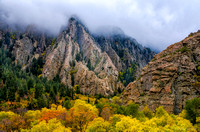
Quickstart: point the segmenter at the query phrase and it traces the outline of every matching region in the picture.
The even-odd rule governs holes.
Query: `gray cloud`
[[[104,26],[115,26],[119,27],[128,35],[136,39],[143,45],[159,50],[163,50],[169,45],[181,40],[187,36],[190,32],[194,32],[200,29],[200,0],[150,0],[83,0],[34,0],[0,0],[0,8],[1,16],[4,20],[10,24],[20,23],[25,25],[32,24],[36,24],[39,28],[47,30],[55,34],[59,33],[61,27],[67,24],[67,21],[71,15],[75,14],[88,26],[91,31],[95,32],[99,27]]]

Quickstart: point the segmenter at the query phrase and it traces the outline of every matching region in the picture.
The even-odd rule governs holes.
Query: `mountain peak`
[[[72,15],[69,19],[69,21],[74,21],[81,22],[80,18],[76,15]]]
[[[75,24],[73,25],[77,27],[78,26],[82,26],[83,27],[85,31],[89,33],[89,30],[86,25],[78,16],[74,15],[70,17],[68,21],[69,25],[68,23],[68,28],[69,26]]]

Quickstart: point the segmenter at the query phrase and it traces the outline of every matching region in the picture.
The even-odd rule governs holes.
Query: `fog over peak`
[[[100,32],[101,27],[111,26],[118,27],[123,30],[124,33],[134,38],[143,45],[150,47],[157,50],[161,50],[165,49],[169,45],[181,40],[187,36],[190,32],[194,32],[200,29],[200,0],[150,0],[152,1],[144,0],[58,0],[0,0],[0,20],[4,20],[9,24],[18,24],[27,26],[31,24],[35,25],[42,30],[45,30],[55,35],[60,32],[61,27],[66,26],[69,18],[74,14],[78,16],[89,29],[92,32]]]
[[[108,25],[106,26],[101,26],[97,28],[95,28],[97,29],[93,31],[95,34],[100,35],[106,36],[119,35],[125,35],[124,31],[119,27],[114,26],[110,25],[111,26]]]

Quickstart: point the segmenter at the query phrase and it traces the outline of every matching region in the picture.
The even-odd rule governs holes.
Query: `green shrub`
[[[200,98],[194,98],[194,99],[186,101],[186,107],[185,105],[186,113],[186,118],[192,122],[190,123],[196,124],[196,118],[199,117],[200,117],[200,110],[199,112],[200,108]]]

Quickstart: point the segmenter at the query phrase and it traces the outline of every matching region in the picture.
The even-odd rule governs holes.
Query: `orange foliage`
[[[50,119],[57,118],[57,119],[63,117],[61,116],[65,116],[65,112],[59,111],[55,110],[57,111],[51,110],[49,111],[48,111],[42,114],[40,120],[39,118],[40,121],[44,120],[49,121]]]
[[[113,111],[111,107],[107,106],[105,106],[102,110],[100,114],[103,119],[108,121],[111,116],[113,115]]]
[[[51,109],[49,109],[43,108],[42,111],[41,118],[38,120],[40,121],[44,120],[49,121],[50,119],[57,118],[59,121],[59,119],[63,119],[64,121],[66,114],[66,109],[61,106],[59,106],[57,107],[56,105],[52,104],[51,107]]]

